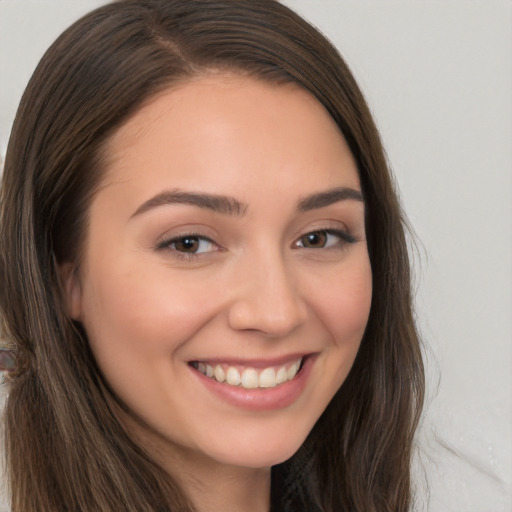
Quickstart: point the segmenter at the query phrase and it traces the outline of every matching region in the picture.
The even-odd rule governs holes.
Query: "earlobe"
[[[82,311],[81,302],[81,286],[77,268],[75,264],[70,262],[67,262],[59,265],[59,270],[62,290],[67,314],[74,320],[79,321],[81,320]]]

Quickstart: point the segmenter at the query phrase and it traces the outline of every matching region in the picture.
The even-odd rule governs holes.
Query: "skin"
[[[212,73],[171,89],[150,101],[120,128],[109,143],[106,177],[90,208],[89,229],[79,273],[65,271],[70,315],[83,324],[102,374],[130,412],[126,424],[160,464],[177,477],[200,511],[269,510],[270,467],[289,458],[301,444],[347,375],[354,361],[369,315],[372,281],[364,228],[364,202],[349,198],[303,211],[296,206],[307,196],[342,187],[361,191],[354,160],[337,126],[316,99],[294,84],[274,85],[246,77]],[[309,353],[312,362],[304,387],[291,405],[271,410],[253,410],[233,405],[212,392],[189,362],[210,360],[265,361],[290,357]],[[168,190],[228,196],[240,203],[237,211],[228,213],[190,204],[146,204],[148,200]],[[197,254],[184,253],[177,237],[200,234]],[[338,230],[349,233],[350,241],[325,231]],[[314,233],[312,247],[307,247],[307,233]]]

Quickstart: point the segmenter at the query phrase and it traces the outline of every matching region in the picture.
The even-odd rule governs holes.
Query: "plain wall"
[[[512,2],[493,0],[288,0],[284,1],[319,27],[342,52],[364,91],[378,123],[417,241],[417,249],[412,251],[416,272],[418,321],[424,337],[428,372],[429,396],[419,436],[419,454],[416,464],[418,479],[418,511],[445,512],[511,512],[512,506],[512,143]],[[22,92],[42,52],[73,19],[103,2],[96,0],[0,0],[0,155],[4,156],[12,120]]]

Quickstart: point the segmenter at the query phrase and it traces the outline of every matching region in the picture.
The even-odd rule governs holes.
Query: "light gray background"
[[[418,483],[418,511],[445,512],[512,512],[512,374],[512,2],[493,0],[288,0],[284,1],[319,27],[338,46],[358,79],[376,117],[403,197],[404,205],[419,242],[413,251],[416,274],[418,319],[424,337],[428,370],[429,396],[419,437],[419,454],[415,465]],[[71,21],[104,1],[96,0],[0,0],[0,155],[4,156],[12,120],[22,91],[42,52]]]

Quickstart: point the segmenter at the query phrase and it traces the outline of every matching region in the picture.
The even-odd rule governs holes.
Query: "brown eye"
[[[189,234],[168,239],[165,239],[158,243],[156,247],[157,250],[169,250],[177,256],[198,256],[203,253],[209,253],[220,249],[218,245],[213,241],[205,236],[193,234]]]
[[[326,231],[317,231],[315,232],[308,233],[300,238],[300,243],[302,247],[307,248],[324,248],[327,242],[328,235]]]
[[[191,253],[197,253],[200,243],[199,238],[194,236],[187,236],[174,241],[173,243],[175,250],[180,252]]]
[[[222,249],[215,242],[207,237],[197,234],[187,234],[189,235],[184,235],[162,240],[156,245],[156,249],[160,251],[170,251],[170,253],[177,257],[193,257],[198,256],[204,253],[209,253]]]
[[[319,230],[306,233],[295,242],[295,246],[297,247],[309,249],[320,249],[341,248],[348,244],[355,243],[356,239],[350,234],[342,230],[326,229],[328,230]]]

